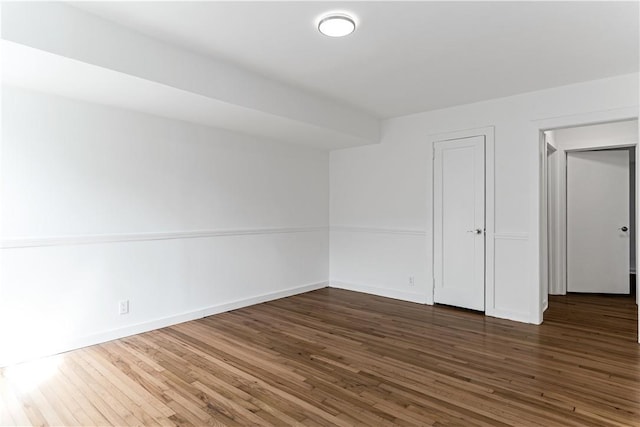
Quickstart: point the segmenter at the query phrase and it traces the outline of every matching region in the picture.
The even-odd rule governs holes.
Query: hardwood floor
[[[444,307],[432,307],[334,289],[323,289],[75,351],[29,364],[5,369],[0,374],[0,420],[3,424],[26,425],[352,425],[575,426],[640,425],[640,346],[637,342],[636,306],[631,298],[576,295],[552,298],[542,327],[489,318],[477,313]]]

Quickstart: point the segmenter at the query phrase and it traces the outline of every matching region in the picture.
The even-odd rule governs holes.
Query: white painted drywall
[[[495,281],[486,285],[494,288],[494,301],[485,308],[488,315],[535,323],[540,323],[541,304],[539,282],[539,192],[539,122],[546,119],[638,106],[638,73],[614,78],[583,83],[478,103],[395,118],[383,122],[381,144],[331,152],[331,282],[343,287],[368,289],[376,293],[402,297],[408,293],[428,302],[432,302],[432,158],[432,146],[427,142],[430,135],[495,125],[495,234],[486,237],[495,241]],[[396,232],[393,240],[379,230],[401,230],[414,229],[412,234]],[[408,276],[416,276],[415,285],[410,286]],[[364,228],[357,234],[349,230]]]
[[[328,278],[328,152],[295,145],[272,142],[148,115],[4,86],[2,94],[2,159],[1,167],[2,234],[0,332],[0,364],[67,349],[325,285]],[[130,299],[130,314],[118,315],[118,300]]]
[[[579,150],[593,148],[603,148],[636,143],[638,138],[638,120],[627,120],[618,122],[597,124],[593,125],[567,128],[554,130],[554,140],[558,150]]]

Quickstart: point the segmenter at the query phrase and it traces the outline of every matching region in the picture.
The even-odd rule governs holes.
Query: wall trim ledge
[[[527,240],[529,239],[529,235],[528,233],[520,232],[497,232],[495,233],[494,234],[494,239],[516,240]]]
[[[423,304],[433,304],[429,302],[426,294],[414,293],[367,285],[357,284],[331,280],[330,285],[331,288],[335,288],[375,295],[395,299],[412,302]]]
[[[330,228],[331,231],[346,232],[368,233],[385,234],[404,235],[411,236],[424,237],[427,235],[427,231],[423,230],[413,229],[405,229],[385,228],[363,227],[354,226],[336,225],[332,225]]]
[[[287,227],[232,229],[185,231],[117,234],[85,235],[68,236],[24,237],[1,239],[0,244],[0,249],[12,249],[51,246],[61,246],[95,244],[146,241],[203,238],[251,235],[316,232],[328,231],[329,226],[310,226],[308,227]]]

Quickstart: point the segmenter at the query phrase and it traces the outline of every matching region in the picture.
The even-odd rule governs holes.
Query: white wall
[[[327,285],[328,275],[328,152],[292,145],[286,145],[181,122],[4,86],[2,96],[1,197],[2,209],[1,292],[0,323],[3,328],[0,364],[96,342],[259,301]],[[130,314],[121,316],[117,313],[118,300],[130,299]]]
[[[495,128],[495,234],[486,236],[495,242],[495,281],[486,285],[493,287],[495,297],[485,311],[490,315],[535,323],[540,323],[541,304],[539,281],[539,124],[549,119],[638,106],[638,74],[632,74],[435,111],[395,118],[383,122],[381,144],[331,152],[331,283],[341,287],[370,290],[375,293],[411,300],[432,301],[432,180],[432,146],[427,142],[430,135],[491,126]],[[416,285],[410,286],[407,279],[411,274],[416,277]]]
[[[628,120],[624,121],[558,129],[553,131],[555,143],[558,149],[563,151],[570,150],[577,150],[593,148],[603,148],[635,143],[638,138],[638,120]]]
[[[431,255],[425,239],[426,218],[420,214],[426,209],[423,198],[411,195],[427,193],[429,178],[423,166],[425,157],[430,157],[429,147],[424,144],[408,143],[400,145],[385,144],[331,152],[331,269],[332,285],[419,302],[428,302],[426,288],[428,271],[424,258]],[[409,276],[415,276],[415,286],[409,286]]]

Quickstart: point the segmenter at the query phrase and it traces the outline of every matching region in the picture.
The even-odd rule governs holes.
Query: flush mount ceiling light
[[[339,13],[335,13],[324,16],[318,23],[318,30],[324,35],[331,37],[341,37],[346,36],[354,32],[356,28],[355,20],[346,14]]]

